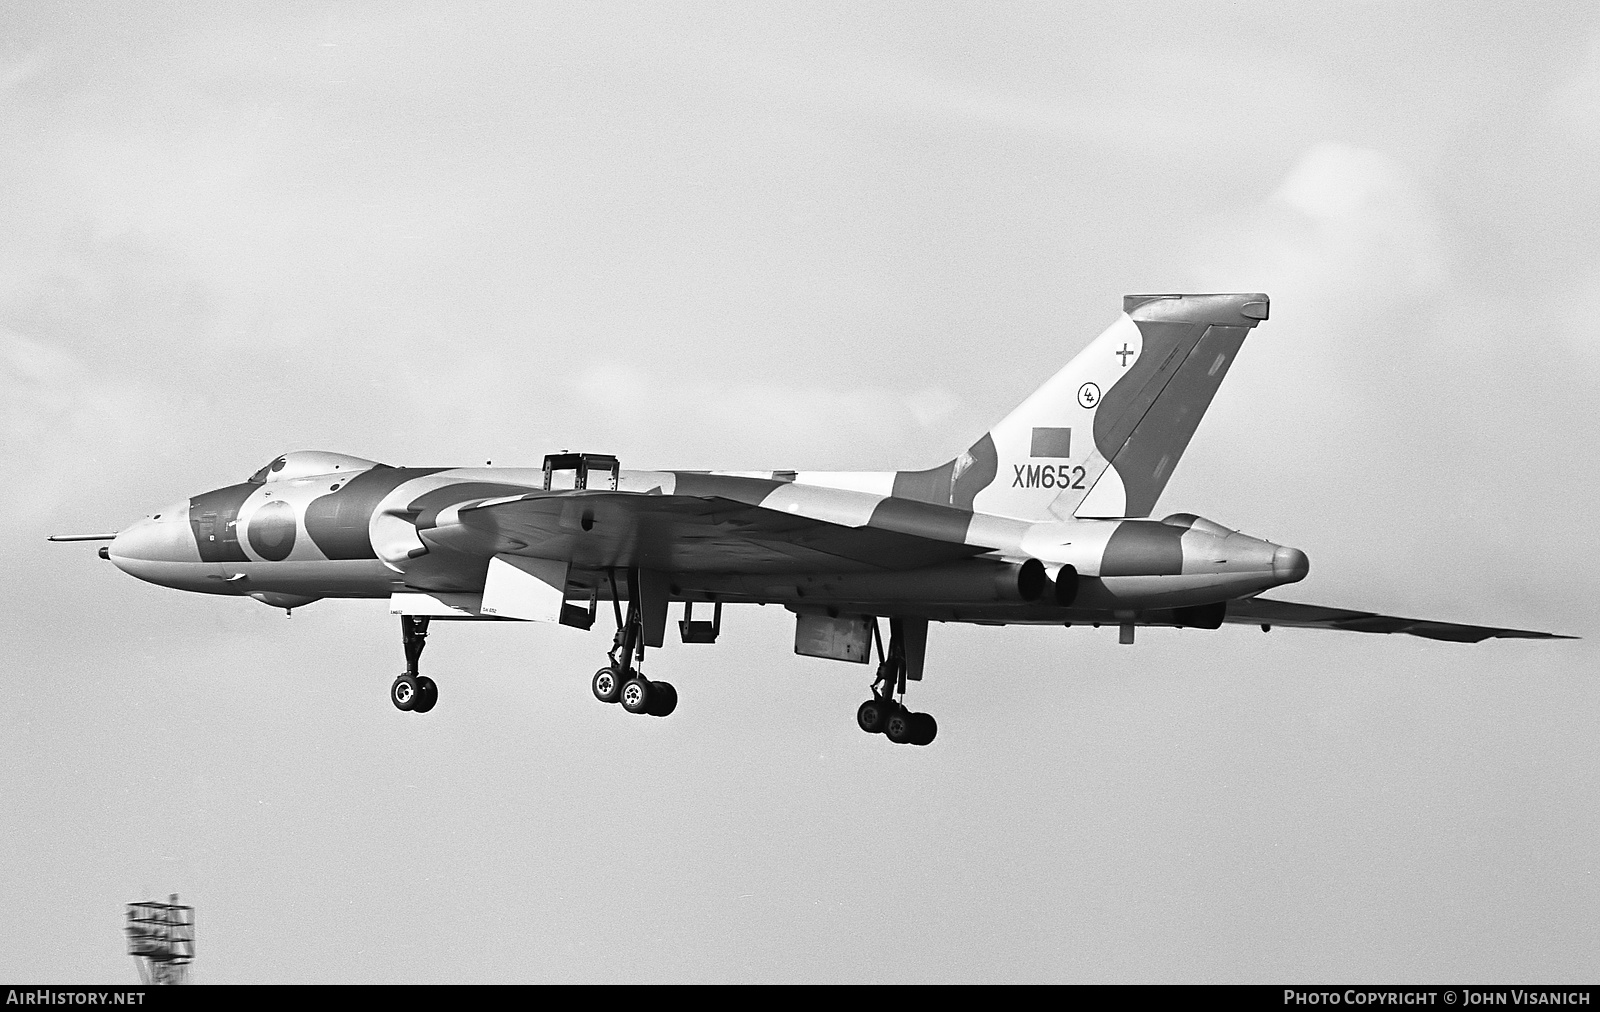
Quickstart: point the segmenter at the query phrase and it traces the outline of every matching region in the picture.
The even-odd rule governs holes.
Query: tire
[[[619,700],[624,680],[618,674],[614,669],[608,666],[597,671],[592,680],[591,687],[595,698],[604,703],[615,703]]]
[[[430,678],[426,676],[418,676],[418,690],[412,711],[419,714],[431,711],[437,703],[438,697],[438,691],[436,683]]]
[[[675,688],[672,684],[664,681],[651,682],[652,691],[649,712],[652,716],[663,717],[668,716],[675,710],[678,700]]]
[[[931,714],[921,713],[914,713],[912,719],[913,735],[911,739],[912,744],[919,746],[925,746],[929,744],[935,739],[937,732],[937,722]]]
[[[654,693],[651,687],[652,683],[640,677],[634,677],[622,685],[620,701],[624,709],[630,713],[637,714],[644,714],[649,712]]]
[[[413,710],[417,702],[419,691],[417,677],[404,672],[391,684],[390,697],[393,706],[402,711],[409,711]]]
[[[883,733],[886,722],[891,710],[891,705],[882,700],[874,698],[862,703],[858,708],[856,719],[861,730],[870,734],[876,734]]]
[[[910,743],[913,739],[913,730],[914,726],[913,715],[902,707],[897,707],[894,712],[889,714],[884,725],[884,736],[896,744],[903,744]]]

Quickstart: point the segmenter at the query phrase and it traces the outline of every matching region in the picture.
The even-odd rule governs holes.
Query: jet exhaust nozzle
[[[1027,559],[1019,568],[1017,574],[1017,584],[1018,592],[1024,602],[1032,602],[1042,598],[1051,584],[1043,563],[1036,559]]]
[[[1173,608],[1174,623],[1180,627],[1190,628],[1217,629],[1221,627],[1225,619],[1227,610],[1226,602],[1219,602],[1211,604]]]
[[[1054,596],[1056,604],[1065,607],[1070,607],[1077,597],[1079,588],[1079,575],[1075,567],[1071,565],[1064,565],[1057,574],[1054,583]]]

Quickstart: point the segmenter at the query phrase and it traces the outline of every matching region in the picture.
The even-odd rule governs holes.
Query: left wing
[[[1574,637],[1544,632],[1469,625],[1380,615],[1375,613],[1259,598],[1229,601],[1224,621],[1231,623],[1340,630],[1375,633],[1402,633],[1437,640],[1474,643],[1491,638],[1570,639]]]

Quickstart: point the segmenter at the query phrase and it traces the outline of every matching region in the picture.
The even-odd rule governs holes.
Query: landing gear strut
[[[419,674],[419,661],[428,633],[429,618],[425,616],[401,615],[403,642],[406,660],[406,670],[399,675],[391,685],[390,698],[395,707],[403,711],[426,713],[435,706],[438,696],[437,686],[432,679]]]
[[[903,703],[909,666],[907,654],[904,619],[890,618],[890,647],[885,651],[877,623],[873,622],[873,637],[880,659],[872,689],[873,696],[859,706],[856,714],[858,726],[866,733],[880,733],[896,744],[928,745],[937,735],[937,723],[931,715],[909,711]]]
[[[629,570],[630,600],[624,617],[614,572],[609,574],[612,600],[617,630],[609,656],[609,664],[596,672],[591,683],[592,693],[603,703],[621,703],[623,709],[630,713],[664,717],[676,710],[677,692],[670,682],[646,680],[641,671],[645,653],[638,569]]]

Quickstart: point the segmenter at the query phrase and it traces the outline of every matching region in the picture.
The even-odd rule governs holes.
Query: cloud
[[[1600,303],[1600,275],[1596,275],[1577,291],[1573,297],[1558,301],[1560,316],[1555,329],[1576,360],[1592,371],[1600,371],[1600,327],[1593,308]]]
[[[1548,114],[1553,123],[1566,134],[1578,140],[1591,143],[1600,142],[1600,33],[1590,38],[1583,61],[1575,74],[1553,91],[1549,99]]]
[[[0,60],[0,96],[4,96],[7,92],[20,87],[37,76],[42,71],[44,60],[35,52],[14,56],[9,59]]]
[[[7,476],[7,493],[0,516],[13,521],[55,508],[71,496],[86,492],[86,473],[98,476],[93,485],[131,473],[151,450],[160,428],[150,391],[138,385],[95,374],[81,360],[57,347],[0,329],[0,472]]]
[[[662,376],[648,376],[622,363],[608,362],[592,366],[567,383],[580,412],[606,411],[618,431],[667,464],[719,467],[749,466],[845,468],[909,466],[910,462],[895,459],[905,443],[928,445],[927,430],[952,416],[962,401],[943,387],[932,386],[910,391],[875,386],[847,387],[757,382],[684,381]],[[707,454],[707,460],[684,461],[683,453]],[[673,445],[688,434],[689,448]]]
[[[1572,306],[1590,302],[1485,285],[1454,269],[1453,251],[1466,241],[1440,213],[1428,191],[1402,162],[1383,152],[1329,142],[1308,150],[1261,202],[1213,228],[1196,256],[1196,278],[1204,290],[1266,291],[1272,298],[1272,320],[1251,336],[1169,492],[1169,505],[1208,511],[1307,549],[1315,562],[1307,598],[1381,610],[1428,609],[1501,622],[1521,607],[1512,578],[1555,542],[1590,540],[1553,484],[1569,474],[1571,448],[1600,439],[1600,428],[1584,410],[1586,384],[1547,337],[1553,328],[1576,340],[1591,340],[1595,328]]]
[[[929,387],[905,396],[904,402],[919,425],[926,428],[949,417],[960,407],[962,401],[949,391],[941,387]]]
[[[1384,152],[1325,141],[1306,150],[1280,182],[1258,204],[1214,223],[1195,252],[1195,291],[1264,291],[1271,297],[1273,321],[1250,344],[1214,407],[1215,417],[1244,425],[1257,418],[1338,419],[1340,447],[1382,437],[1395,426],[1377,419],[1417,393],[1402,388],[1403,363],[1423,353],[1449,280],[1448,261],[1432,201],[1407,168]],[[1240,390],[1255,390],[1245,401]]]
[[[1244,228],[1211,237],[1210,268],[1256,278],[1247,287],[1273,284],[1281,294],[1314,301],[1392,302],[1424,296],[1442,285],[1446,271],[1435,211],[1426,193],[1403,165],[1383,152],[1325,141],[1306,151],[1264,203],[1243,217]]]
[[[1600,32],[1590,37],[1582,61],[1573,74],[1550,93],[1546,112],[1550,123],[1566,137],[1585,146],[1600,146]],[[1596,299],[1600,299],[1600,274],[1592,274],[1567,298],[1556,301],[1559,315],[1555,330],[1575,358],[1590,370],[1600,368],[1600,328],[1596,325],[1593,310]],[[1592,178],[1592,168],[1586,164],[1583,169],[1584,191],[1593,189],[1586,182]],[[1570,216],[1574,209],[1567,207],[1562,210]],[[1586,238],[1593,240],[1591,229],[1586,232]],[[1584,261],[1592,265],[1592,257],[1584,257]]]

